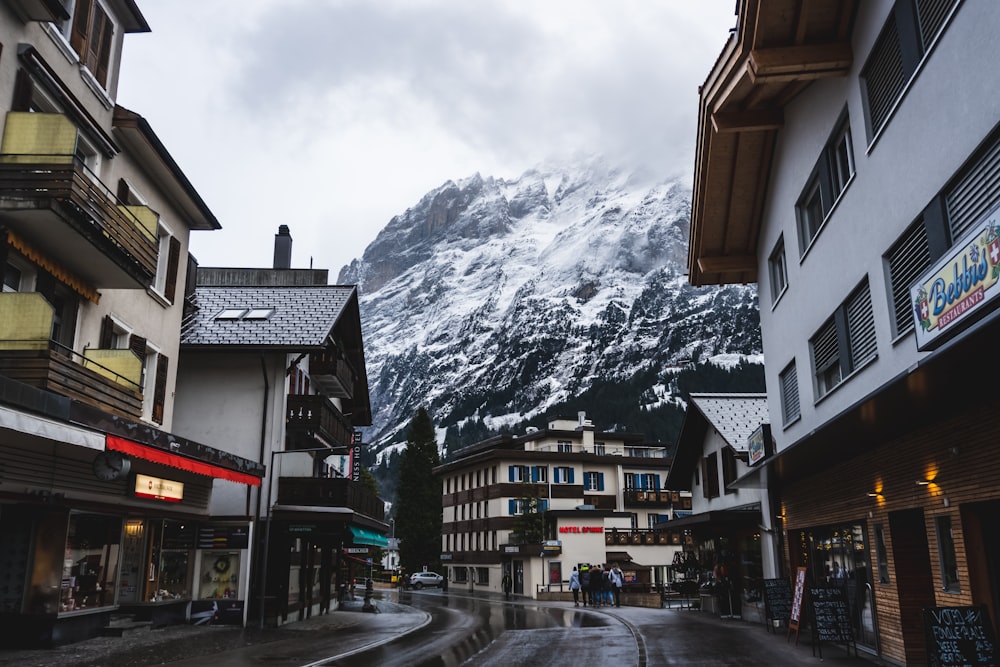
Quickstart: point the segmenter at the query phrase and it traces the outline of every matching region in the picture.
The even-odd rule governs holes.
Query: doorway
[[[961,518],[964,535],[964,550],[968,560],[969,576],[969,584],[974,605],[986,605],[993,628],[995,637],[1000,627],[998,616],[1000,612],[1000,513],[1000,501],[987,502],[963,505],[961,509]]]
[[[923,664],[927,658],[923,626],[922,609],[936,605],[935,592],[925,517],[922,508],[893,511],[888,513],[893,555],[895,584],[899,602],[899,617],[907,663]]]
[[[524,595],[524,560],[515,560],[512,562],[513,568],[513,593],[517,595]]]

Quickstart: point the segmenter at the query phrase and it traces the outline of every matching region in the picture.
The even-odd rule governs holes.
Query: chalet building
[[[377,558],[378,548],[387,546],[383,502],[359,483],[361,440],[355,429],[372,423],[356,286],[327,285],[326,269],[291,269],[291,234],[283,224],[275,238],[275,259],[273,269],[199,268],[192,309],[183,324],[176,405],[178,431],[204,440],[224,439],[230,453],[266,464],[268,473],[259,490],[218,483],[212,493],[211,512],[216,523],[243,527],[249,519],[256,549],[220,545],[210,556],[245,577],[232,587],[216,585],[215,577],[202,580],[194,602],[195,614],[219,608],[233,623],[282,624],[336,609],[340,585],[368,574],[368,558]]]
[[[189,274],[188,243],[191,232],[216,230],[221,226],[143,117],[115,104],[124,36],[150,30],[134,2],[16,0],[0,4],[0,98],[6,106],[0,119],[0,266],[3,270],[0,317],[0,639],[4,645],[56,645],[96,635],[118,614],[128,613],[159,623],[186,619],[195,583],[211,573],[201,553],[217,530],[209,513],[214,480],[239,492],[258,486],[265,471],[257,456],[242,457],[226,449],[227,438],[194,440],[173,432],[177,361]],[[226,533],[234,544],[248,541],[245,524]]]
[[[673,462],[666,481],[668,488],[692,492],[692,514],[660,524],[661,528],[684,533],[684,554],[674,569],[676,575],[675,590],[690,595],[702,592],[700,608],[719,615],[760,622],[765,620],[761,591],[763,578],[775,577],[778,570],[779,536],[774,529],[774,514],[766,487],[741,488],[733,485],[762,461],[770,446],[766,394],[691,394]]]
[[[757,469],[780,501],[775,510],[783,530],[785,576],[804,571],[813,583],[829,581],[835,565],[847,572],[845,588],[853,633],[859,647],[891,664],[926,664],[929,658],[923,610],[938,607],[984,607],[995,632],[1000,604],[1000,474],[998,399],[990,387],[1000,363],[991,351],[1000,333],[998,240],[1000,229],[1000,77],[991,46],[1000,26],[1000,3],[951,0],[806,1],[777,3],[740,1],[737,24],[700,91],[689,264],[693,286],[758,282],[770,421],[776,452]]]
[[[503,573],[511,573],[514,594],[537,597],[568,590],[567,582],[574,566],[619,563],[630,586],[645,590],[664,582],[674,553],[680,549],[681,534],[657,529],[659,523],[690,510],[691,495],[668,491],[664,484],[671,462],[665,446],[645,444],[641,435],[598,431],[582,412],[577,419],[556,417],[545,428],[517,436],[499,435],[459,450],[455,459],[434,469],[442,481],[443,503],[442,559],[450,585],[500,593]],[[528,542],[519,529],[519,517],[534,504],[545,520],[541,538]]]

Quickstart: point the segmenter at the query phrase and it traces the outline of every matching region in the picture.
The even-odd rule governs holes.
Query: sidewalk
[[[0,666],[7,667],[94,667],[112,665],[116,667],[141,667],[212,655],[230,654],[244,647],[296,638],[300,633],[313,631],[336,632],[358,626],[364,626],[364,632],[344,632],[342,646],[344,653],[356,652],[392,640],[422,627],[431,619],[427,613],[390,600],[375,598],[376,613],[362,611],[363,601],[359,599],[341,604],[339,609],[327,614],[273,628],[260,629],[251,627],[175,625],[156,629],[143,628],[127,633],[121,637],[100,637],[52,649],[24,650],[0,650]]]

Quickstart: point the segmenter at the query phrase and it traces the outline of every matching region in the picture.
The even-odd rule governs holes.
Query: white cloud
[[[430,189],[473,173],[512,178],[543,160],[579,151],[596,152],[663,177],[691,177],[699,85],[704,81],[735,23],[735,0],[614,0],[495,0],[475,3],[458,0],[149,0],[140,5],[153,33],[127,35],[118,102],[145,116],[224,226],[222,231],[195,233],[192,249],[202,266],[269,266],[272,258],[272,238],[279,224],[289,224],[293,238],[293,266],[329,268],[334,281],[341,266],[358,257],[390,218],[416,203]]]

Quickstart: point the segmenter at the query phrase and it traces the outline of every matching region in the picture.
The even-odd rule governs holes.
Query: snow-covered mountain
[[[455,428],[474,420],[493,431],[544,415],[602,383],[641,384],[636,400],[648,409],[676,399],[675,375],[693,359],[749,357],[761,362],[755,285],[692,289],[685,278],[691,192],[676,181],[647,185],[595,158],[574,163],[536,168],[511,181],[476,175],[438,187],[409,210],[393,218],[359,259],[340,270],[339,284],[358,284],[374,424],[365,431],[365,440],[380,448],[403,439],[406,426],[420,405],[425,406],[440,429]],[[630,424],[598,424],[603,428],[619,426],[635,430]]]

